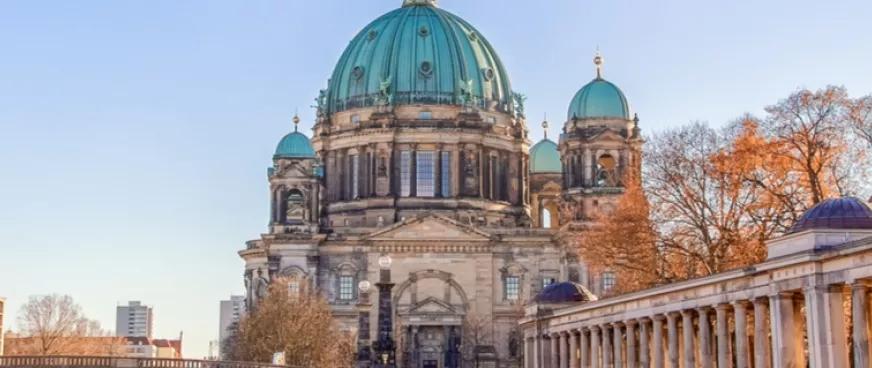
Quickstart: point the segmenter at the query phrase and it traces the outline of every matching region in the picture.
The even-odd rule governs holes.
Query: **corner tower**
[[[640,169],[642,140],[640,132],[638,116],[632,114],[627,98],[617,86],[603,78],[604,59],[598,52],[594,60],[597,74],[596,78],[580,89],[571,102],[559,145],[562,160],[563,180],[563,209],[561,219],[576,225],[582,225],[599,211],[612,211],[620,195],[624,192],[624,178],[631,173],[638,173]]]
[[[345,50],[318,101],[318,116],[312,145],[324,162],[325,186],[324,225],[332,230],[365,232],[426,213],[440,214],[466,224],[489,227],[529,225],[527,177],[529,159],[522,98],[512,92],[507,72],[494,49],[484,36],[466,21],[437,7],[434,0],[405,0],[400,8],[384,15],[363,28]]]

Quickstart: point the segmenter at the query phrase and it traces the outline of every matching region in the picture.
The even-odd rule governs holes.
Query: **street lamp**
[[[368,280],[363,280],[358,284],[359,294],[357,306],[359,316],[358,335],[358,343],[357,368],[370,368],[372,361],[370,346],[370,311],[371,305],[369,299],[369,292],[372,285]]]
[[[396,368],[395,354],[396,350],[396,346],[392,336],[393,334],[392,329],[393,325],[392,316],[392,297],[391,292],[394,285],[391,280],[390,268],[393,260],[387,255],[382,255],[378,260],[380,271],[379,281],[376,285],[379,292],[378,333],[377,341],[373,345],[373,349],[379,358],[376,363],[376,368]]]

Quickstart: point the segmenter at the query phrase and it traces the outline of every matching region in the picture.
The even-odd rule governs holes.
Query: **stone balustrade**
[[[183,359],[137,358],[85,356],[0,356],[0,368],[134,368],[301,368],[297,366],[286,366],[249,362],[239,362]]]
[[[770,244],[770,259],[754,266],[602,300],[570,306],[531,305],[521,325],[525,335],[525,368],[685,368],[696,367],[711,368],[850,367],[870,367],[870,286],[872,282],[872,235],[845,237],[845,244],[803,247],[802,239],[831,239],[814,232]],[[795,253],[785,252],[791,241],[799,245]]]

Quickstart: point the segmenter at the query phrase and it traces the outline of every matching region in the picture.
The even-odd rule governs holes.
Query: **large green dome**
[[[630,120],[630,110],[628,101],[624,94],[616,85],[599,77],[597,77],[578,91],[574,97],[570,105],[568,115],[568,120],[598,118],[613,119],[611,118]]]
[[[530,151],[530,159],[531,163],[530,170],[533,173],[562,173],[562,167],[557,144],[549,139],[545,138],[532,147]]]
[[[492,46],[477,30],[464,20],[444,10],[437,8],[434,0],[405,0],[401,8],[385,14],[368,25],[352,40],[338,62],[329,82],[325,102],[328,113],[382,104],[403,105],[416,104],[459,105],[474,104],[482,108],[494,104],[497,110],[510,113],[515,109],[508,75]]]

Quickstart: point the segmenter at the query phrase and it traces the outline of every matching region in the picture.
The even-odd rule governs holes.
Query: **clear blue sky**
[[[14,327],[16,312],[28,295],[50,293],[72,294],[90,316],[113,329],[115,303],[137,298],[155,307],[157,336],[173,337],[184,329],[186,357],[205,356],[209,340],[217,337],[219,300],[241,291],[242,264],[235,252],[266,229],[268,206],[266,171],[275,144],[291,127],[291,116],[298,107],[308,133],[314,112],[309,108],[343,49],[358,30],[381,14],[400,6],[401,0],[249,0],[131,1],[5,0],[0,3],[0,271],[0,295],[8,298],[7,326]],[[595,75],[591,59],[598,45],[606,58],[605,76],[623,88],[648,133],[699,119],[720,125],[746,112],[756,113],[800,87],[817,89],[828,84],[845,85],[853,96],[872,93],[872,39],[868,26],[872,5],[869,1],[755,0],[711,1],[688,0],[636,1],[549,0],[545,1],[443,0],[440,5],[468,19],[495,45],[509,71],[515,89],[529,95],[527,107],[533,139],[541,138],[540,119],[547,112],[555,135],[575,91]]]

